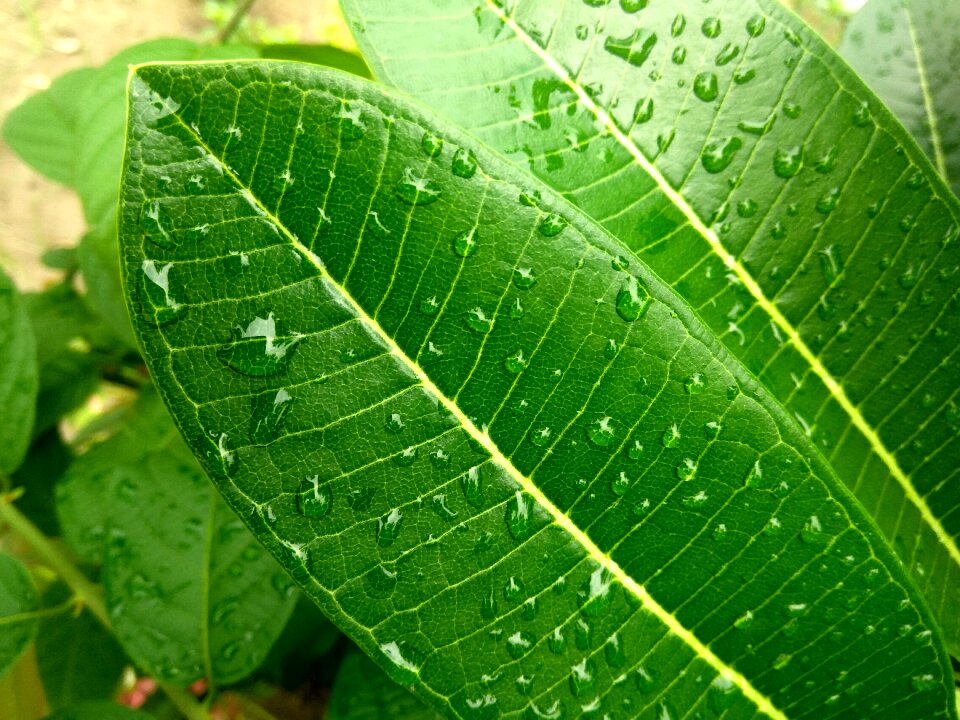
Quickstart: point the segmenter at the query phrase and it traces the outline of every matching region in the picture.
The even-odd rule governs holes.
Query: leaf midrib
[[[599,566],[606,570],[640,601],[642,605],[719,674],[730,682],[763,713],[774,720],[790,720],[778,707],[743,675],[720,658],[690,630],[659,603],[617,563],[597,546],[590,537],[553,503],[531,479],[520,472],[502,452],[486,432],[482,431],[457,405],[440,390],[414,359],[408,357],[396,342],[338,281],[330,275],[321,259],[300,241],[260,200],[241,180],[223,158],[219,157],[194,128],[182,118],[177,111],[171,114],[184,131],[190,134],[205,151],[220,161],[224,174],[229,177],[240,191],[255,202],[259,212],[287,239],[292,248],[312,264],[320,277],[336,291],[355,315],[383,342],[393,356],[401,360],[428,394],[433,396],[456,419],[467,434],[490,454],[492,460],[501,466],[508,475],[550,515],[554,523],[567,532]]]
[[[931,528],[956,564],[960,566],[960,547],[947,532],[912,483],[910,477],[900,466],[898,461],[847,394],[841,384],[827,369],[801,337],[796,329],[771,300],[767,298],[758,282],[738,259],[726,250],[719,238],[704,222],[678,190],[673,188],[659,170],[646,157],[633,141],[623,132],[606,111],[599,107],[585,90],[553,56],[530,36],[518,23],[492,0],[484,0],[487,6],[547,68],[573,92],[581,102],[651,178],[659,188],[684,216],[691,227],[701,235],[711,249],[736,276],[761,308],[783,332],[861,434],[901,487],[905,495],[918,510],[922,518]],[[924,85],[925,103],[929,95]],[[918,67],[922,66],[918,55]]]
[[[907,29],[917,65],[917,72],[931,136],[931,143],[937,169],[946,182],[951,183],[942,144],[942,139],[939,128],[938,116],[933,105],[933,97],[927,77],[926,68],[915,26],[910,11],[909,2],[905,2],[903,8]]]

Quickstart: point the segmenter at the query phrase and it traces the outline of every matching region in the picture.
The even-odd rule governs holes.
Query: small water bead
[[[454,153],[451,164],[451,170],[454,175],[464,179],[468,179],[474,176],[478,168],[478,163],[473,151],[462,148],[458,148]]]
[[[386,667],[387,675],[395,682],[404,686],[414,685],[419,679],[420,663],[420,655],[404,643],[402,647],[400,643],[394,642],[380,644],[380,650],[387,660]]]
[[[762,467],[759,458],[748,470],[744,480],[744,485],[747,487],[762,487],[764,484]]]
[[[754,135],[761,136],[769,132],[773,128],[777,116],[774,114],[763,120],[743,120],[738,123],[738,128],[743,132]]]
[[[278,438],[284,421],[293,404],[294,399],[284,388],[275,393],[271,392],[256,396],[252,399],[252,412],[250,434],[253,442],[259,444],[268,444]]]
[[[708,701],[714,713],[720,716],[733,705],[740,693],[732,680],[723,675],[718,675],[712,682],[708,691]]]
[[[522,541],[532,534],[534,527],[533,509],[534,501],[529,495],[518,490],[512,499],[507,503],[506,516],[506,523],[509,531],[515,540]]]
[[[718,37],[721,31],[721,20],[717,17],[711,17],[704,20],[701,26],[701,30],[704,36],[710,39]]]
[[[685,62],[687,54],[686,48],[682,46],[678,46],[673,50],[672,55],[672,62],[677,65],[681,65]]]
[[[535,643],[535,637],[530,633],[526,631],[519,631],[507,637],[506,644],[508,652],[513,659],[518,660],[525,656],[533,647]]]
[[[513,276],[514,284],[520,289],[528,289],[532,287],[536,284],[537,278],[535,271],[528,267],[518,267],[514,269]]]
[[[626,654],[623,641],[618,633],[613,633],[604,645],[604,655],[608,666],[614,669],[623,668],[626,664]]]
[[[617,295],[616,302],[616,309],[619,316],[627,322],[635,321],[644,315],[650,307],[652,300],[645,287],[640,284],[635,276],[628,275],[624,281]]]
[[[612,490],[615,495],[622,497],[627,493],[631,485],[631,481],[625,472],[620,472],[618,476],[612,481]]]
[[[783,222],[778,220],[773,226],[770,232],[772,239],[781,240],[787,237],[787,229]]]
[[[583,615],[589,618],[601,616],[605,613],[613,596],[613,575],[607,570],[603,568],[597,568],[579,590],[577,596],[578,604]]]
[[[154,260],[144,260],[141,267],[142,271],[140,290],[141,308],[144,316],[150,323],[159,327],[168,325],[183,317],[187,311],[187,307],[177,302],[171,295],[169,273],[173,267],[173,263],[168,263],[159,268]]]
[[[823,530],[820,519],[817,515],[812,515],[801,530],[800,537],[805,543],[815,545],[825,545],[829,541],[829,537]]]
[[[587,427],[587,434],[589,439],[596,447],[608,447],[616,438],[616,430],[613,418],[609,416],[605,416],[596,420]]]
[[[752,37],[757,37],[761,35],[765,28],[766,18],[761,15],[754,15],[746,22],[746,29],[748,34]]]
[[[520,374],[528,365],[528,360],[524,355],[522,349],[519,349],[512,354],[507,356],[504,361],[504,366],[507,371],[512,374]]]
[[[620,347],[616,339],[610,337],[605,344],[604,349],[604,355],[607,359],[612,360],[616,358],[619,353]]]
[[[339,130],[341,140],[352,141],[358,140],[365,134],[366,126],[360,109],[352,109],[348,103],[342,103],[338,113],[335,117]]]
[[[824,192],[817,201],[816,206],[816,210],[820,213],[825,215],[830,213],[835,209],[840,198],[840,187],[833,187]]]
[[[624,256],[615,256],[611,261],[611,265],[612,269],[619,271],[624,271],[628,269],[630,264],[629,259]]]
[[[727,43],[718,53],[715,58],[715,64],[718,66],[725,66],[739,56],[741,50],[740,46],[733,43]]]
[[[911,175],[906,184],[907,188],[914,190],[920,189],[925,183],[925,179],[921,171],[916,171]]]
[[[568,220],[557,214],[551,213],[544,216],[539,223],[538,229],[541,234],[546,237],[554,237],[561,233],[568,225]]]
[[[317,519],[327,516],[332,508],[333,498],[331,489],[328,483],[320,484],[319,474],[309,477],[305,477],[301,482],[297,497],[297,506],[300,513],[306,517]]]
[[[752,626],[754,619],[753,612],[748,610],[742,615],[734,621],[734,627],[739,630],[745,630]]]
[[[403,516],[398,508],[394,508],[389,513],[378,520],[376,535],[377,543],[382,547],[389,547],[396,539],[400,531]]]
[[[567,641],[562,628],[558,626],[554,630],[548,637],[547,641],[549,650],[553,653],[558,655],[562,654],[566,651]]]
[[[396,434],[402,431],[405,426],[402,417],[399,413],[392,413],[385,419],[385,429],[391,433]]]
[[[518,296],[511,304],[509,310],[510,319],[517,320],[523,317],[525,310]]]
[[[678,425],[677,424],[673,424],[664,431],[661,437],[661,442],[665,448],[675,448],[679,443],[681,436]]]
[[[430,316],[436,315],[440,307],[440,303],[435,295],[432,297],[422,300],[419,306],[420,311],[425,315]]]
[[[453,250],[455,254],[463,258],[469,257],[476,253],[479,248],[479,230],[475,227],[456,235],[452,243]]]
[[[439,469],[446,467],[450,461],[450,456],[446,451],[441,448],[438,448],[431,451],[429,456],[432,464]]]
[[[909,232],[914,226],[916,221],[915,216],[907,214],[903,217],[898,224],[900,230],[905,234]]]
[[[641,67],[649,57],[657,41],[657,35],[646,28],[638,27],[632,35],[622,38],[606,37],[604,44],[604,48],[608,53],[624,60],[637,67]]]
[[[753,80],[756,76],[756,71],[753,67],[748,69],[739,69],[734,72],[733,80],[736,85],[744,85]]]
[[[490,332],[494,324],[494,319],[487,316],[481,307],[476,307],[467,311],[464,316],[467,326],[475,332],[483,334]]]
[[[787,147],[778,147],[774,155],[773,164],[776,175],[782,178],[787,179],[795,177],[800,171],[803,165],[803,149],[799,146],[791,146]]]
[[[911,684],[915,690],[923,692],[931,690],[939,686],[939,683],[933,674],[924,674],[920,675],[914,676],[911,679]]]
[[[715,421],[708,421],[704,426],[704,432],[705,436],[709,439],[715,439],[719,434],[722,428],[719,422]]]
[[[719,94],[718,79],[715,73],[711,72],[702,72],[695,77],[693,89],[695,96],[702,101],[709,102],[715,101]]]
[[[647,669],[640,665],[634,672],[635,683],[638,691],[643,694],[647,694],[653,691],[656,686],[655,676]]]
[[[854,113],[853,118],[853,124],[858,127],[868,127],[872,122],[872,115],[868,102],[862,102]]]
[[[727,169],[742,146],[742,141],[737,135],[725,138],[720,138],[709,143],[705,148],[701,157],[701,163],[708,172],[715,174]]]
[[[704,374],[700,372],[695,372],[685,381],[684,386],[687,393],[691,395],[697,395],[703,392],[706,387],[706,380]]]
[[[697,462],[692,458],[684,458],[675,468],[675,473],[680,480],[688,481],[693,479],[696,475],[698,467]]]
[[[577,649],[584,651],[591,649],[593,644],[593,628],[584,618],[578,617],[574,624],[574,638]]]
[[[465,499],[472,506],[478,509],[484,507],[483,486],[483,481],[480,466],[474,466],[467,471],[461,478],[461,485]]]
[[[595,671],[592,661],[588,658],[583,658],[581,662],[571,667],[570,672],[570,686],[572,694],[576,697],[581,697],[592,691],[595,686]]]
[[[394,457],[395,464],[401,467],[409,467],[413,465],[416,460],[419,452],[415,446],[410,446]]]
[[[443,139],[429,132],[425,132],[421,140],[421,148],[426,155],[432,158],[437,156],[441,153],[443,146]]]
[[[682,14],[677,14],[673,20],[671,26],[671,36],[675,38],[683,34],[687,23],[685,16]]]
[[[737,212],[740,217],[746,219],[755,216],[759,209],[759,205],[751,199],[746,199],[741,201],[737,205]]]
[[[693,495],[684,497],[682,503],[685,507],[693,509],[701,507],[710,497],[702,490]]]
[[[524,601],[521,607],[521,618],[525,621],[533,621],[536,617],[538,607],[536,597],[530,597]]]
[[[643,444],[639,440],[635,440],[628,444],[627,455],[632,460],[638,460],[642,457],[644,448]]]
[[[157,246],[168,250],[176,245],[174,239],[171,235],[172,224],[166,216],[165,207],[159,200],[149,200],[143,202],[140,211],[139,221],[140,227],[146,237]]]
[[[652,506],[651,500],[645,499],[633,506],[633,514],[638,517],[642,517],[646,515],[649,511]]]
[[[834,146],[825,151],[817,161],[814,168],[817,173],[826,174],[832,172],[836,165],[839,157],[839,152],[836,146]]]
[[[392,563],[384,563],[373,568],[365,574],[364,579],[365,584],[370,595],[376,598],[386,598],[390,596],[395,589],[399,579],[399,574]]]
[[[426,177],[418,177],[414,175],[413,168],[406,167],[402,178],[396,183],[395,194],[404,202],[410,205],[417,206],[429,205],[437,200],[441,193],[441,186],[435,181]]]

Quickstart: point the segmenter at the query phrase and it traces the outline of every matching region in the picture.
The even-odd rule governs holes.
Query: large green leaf
[[[38,388],[37,349],[33,331],[23,299],[8,276],[0,268],[0,375],[0,475],[8,475],[22,463],[29,447],[33,429]]]
[[[29,573],[17,559],[5,553],[0,552],[0,677],[4,676],[19,658],[36,635],[38,623],[36,614],[39,604],[38,597]]]
[[[380,720],[386,718],[393,720],[438,720],[439,716],[421,702],[407,690],[399,686],[388,678],[382,670],[361,653],[355,651],[348,654],[342,661],[332,690],[327,720]]]
[[[376,75],[433,105],[533,172],[606,227],[681,295],[719,339],[783,404],[873,516],[927,596],[956,655],[960,653],[960,409],[957,398],[960,310],[960,207],[911,138],[867,88],[813,32],[772,0],[660,2],[481,2],[419,0],[401,5],[370,0],[344,0],[348,15]]]
[[[98,445],[75,461],[58,487],[58,509],[65,538],[79,555],[90,561],[103,563],[102,576],[112,628],[129,656],[157,678],[188,684],[202,677],[216,684],[228,684],[246,677],[260,665],[283,628],[296,600],[292,584],[215,492],[180,439],[156,395],[147,392],[120,433]]]
[[[954,192],[960,191],[960,32],[960,4],[935,0],[871,0],[851,19],[838,50],[912,133]]]
[[[132,315],[152,373],[182,432],[235,510],[305,589],[390,675],[451,716],[485,718],[507,713],[587,715],[597,712],[679,716],[727,712],[726,716],[954,718],[952,685],[937,626],[887,545],[799,428],[722,347],[677,295],[618,243],[559,197],[451,126],[362,80],[296,63],[145,65],[133,70],[121,217],[123,278]]]

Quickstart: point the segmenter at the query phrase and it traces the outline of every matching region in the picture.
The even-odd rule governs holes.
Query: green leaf
[[[215,492],[180,439],[156,396],[148,391],[139,402],[135,412],[120,432],[76,460],[58,489],[58,511],[66,540],[83,559],[101,563],[108,610],[115,634],[131,658],[152,676],[186,685],[202,677],[219,686],[243,679],[258,667],[283,628],[296,600],[292,584]]]
[[[16,507],[43,533],[50,536],[60,536],[59,523],[56,515],[54,489],[73,459],[72,451],[63,441],[57,428],[53,428],[45,432],[35,440],[23,463],[11,477],[12,485],[17,488],[23,488],[23,493],[16,501]]]
[[[10,670],[36,636],[38,623],[36,613],[39,606],[38,597],[29,573],[17,559],[4,553],[0,553],[0,679]]]
[[[691,0],[671,3],[619,2],[482,2],[475,11],[458,2],[421,0],[399,6],[366,0],[345,0],[346,14],[377,77],[425,101],[531,171],[599,222],[686,300],[713,333],[781,403],[872,515],[928,598],[954,653],[960,655],[960,416],[957,353],[960,342],[959,206],[910,137],[872,93],[814,33],[772,0],[714,4]]]
[[[309,65],[261,63],[147,66],[134,67],[121,211],[122,275],[130,309],[152,373],[183,434],[231,505],[310,595],[389,675],[450,716],[475,718],[565,710],[570,717],[626,707],[630,715],[685,716],[727,710],[731,716],[953,718],[951,675],[935,623],[889,547],[807,438],[671,289],[571,205],[452,126],[367,82]]]
[[[256,674],[275,684],[294,691],[310,680],[316,681],[317,661],[331,651],[336,643],[342,636],[338,629],[323,614],[314,602],[298,591],[297,601],[286,625]]]
[[[439,716],[427,707],[406,689],[391,681],[381,669],[360,652],[351,652],[342,661],[333,687],[327,716],[328,720],[379,720],[386,717],[392,720],[437,720]]]
[[[0,379],[0,475],[6,475],[14,471],[23,461],[30,443],[36,413],[35,408],[38,389],[37,350],[33,330],[22,298],[8,276],[0,270]]]
[[[101,318],[114,335],[127,347],[136,348],[132,330],[124,305],[119,273],[117,251],[116,218],[110,218],[99,226],[90,229],[81,239],[78,248],[79,265],[85,281],[86,291],[84,299],[92,310]]]
[[[838,50],[870,87],[874,90],[912,134],[954,192],[960,192],[960,106],[957,101],[960,91],[960,66],[957,61],[957,28],[960,21],[960,5],[934,0],[871,0],[850,20]]]
[[[151,720],[151,716],[144,712],[119,705],[113,702],[99,701],[97,702],[87,702],[70,709],[57,712],[50,716],[47,720]]]
[[[37,661],[47,701],[52,711],[64,710],[88,701],[109,699],[116,694],[127,659],[122,649],[114,638],[91,613],[85,611],[76,617],[63,614],[45,618],[41,621],[36,641]],[[57,586],[57,594],[46,598],[46,605],[53,605],[66,599],[61,586]]]
[[[366,78],[372,77],[370,71],[363,59],[355,53],[331,45],[301,44],[276,44],[264,45],[260,47],[261,57],[268,59],[297,61],[321,65],[345,71]]]

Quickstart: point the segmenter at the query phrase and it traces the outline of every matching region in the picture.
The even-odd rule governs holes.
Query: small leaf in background
[[[16,501],[16,507],[47,536],[59,536],[59,522],[56,514],[55,485],[64,474],[73,458],[73,453],[63,441],[57,428],[51,428],[38,437],[34,442],[23,463],[11,477],[12,486],[23,489],[23,493]]]
[[[957,30],[960,25],[960,3],[937,0],[870,0],[850,21],[838,49],[841,54],[880,97],[913,135],[939,172],[955,193],[960,193],[960,54],[958,48]]]
[[[36,636],[38,625],[38,621],[34,614],[39,609],[39,599],[31,578],[24,566],[15,558],[5,553],[0,552],[0,679],[4,676],[16,662]]]
[[[327,716],[327,720],[439,720],[442,716],[426,706],[407,689],[396,684],[374,663],[365,655],[357,651],[351,651],[342,661],[333,687]]]
[[[37,660],[48,704],[52,711],[66,710],[87,701],[111,699],[116,695],[124,668],[129,661],[114,637],[89,611],[84,610],[79,615],[62,614],[41,619],[36,641]],[[56,585],[44,595],[45,605],[52,606],[64,601],[68,596],[63,586]]]
[[[34,426],[38,388],[37,350],[35,337],[23,298],[7,275],[0,269],[0,475],[7,475],[14,471],[22,462],[29,446]]]
[[[92,448],[73,463],[58,490],[58,509],[65,537],[77,553],[89,561],[102,563],[102,575],[112,627],[123,647],[140,668],[159,679],[186,685],[203,678],[215,686],[239,681],[257,669],[286,624],[297,597],[292,582],[213,489],[183,443],[155,394],[145,391],[118,434]]]
[[[266,59],[297,61],[321,65],[345,71],[361,77],[370,78],[372,73],[362,58],[357,54],[331,45],[301,44],[292,44],[278,44],[264,45],[259,48],[261,56]]]
[[[81,238],[77,251],[77,257],[84,280],[85,288],[84,300],[90,308],[125,346],[135,349],[136,345],[129,319],[123,304],[116,250],[116,219],[111,217],[98,225],[90,228]]]
[[[58,711],[51,715],[47,720],[152,720],[151,716],[144,712],[119,705],[113,702],[101,701],[86,702],[72,708]]]

